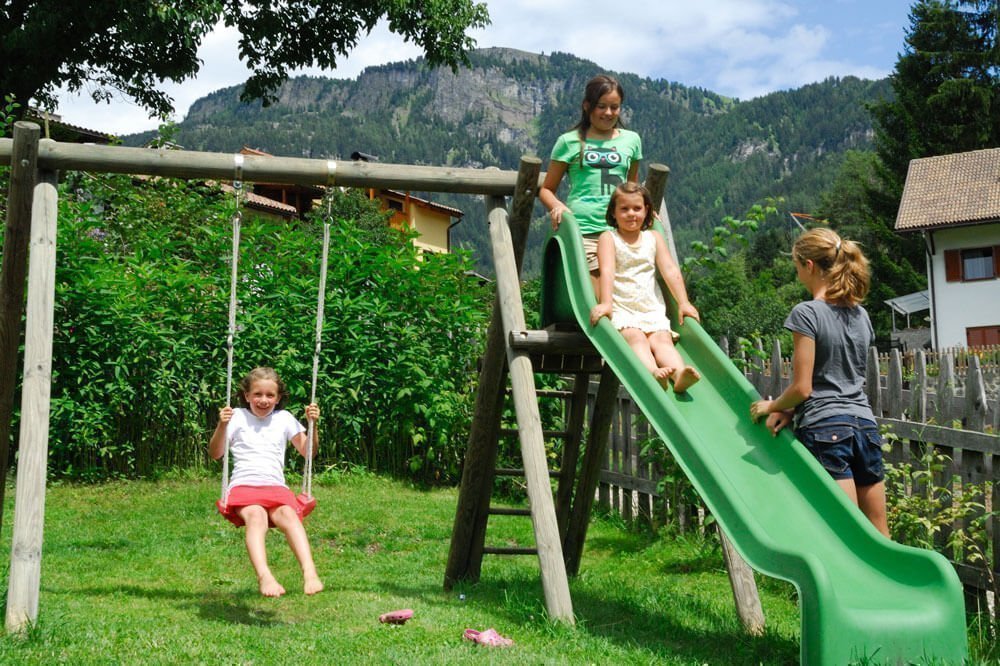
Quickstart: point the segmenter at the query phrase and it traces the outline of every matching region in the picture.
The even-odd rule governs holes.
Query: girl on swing
[[[261,594],[268,597],[278,597],[285,593],[284,587],[276,580],[268,566],[265,547],[265,538],[269,527],[274,526],[282,531],[303,572],[305,594],[312,595],[322,591],[324,586],[317,573],[302,519],[308,512],[285,483],[283,471],[285,450],[289,441],[305,457],[309,451],[306,430],[298,420],[282,407],[288,395],[284,384],[273,369],[259,366],[240,381],[239,397],[243,407],[235,409],[227,406],[220,409],[219,422],[210,439],[209,454],[214,459],[222,458],[228,445],[235,461],[226,499],[220,509],[228,520],[238,526],[246,525],[245,542],[251,563],[256,573]],[[319,417],[319,406],[313,402],[305,410],[306,418],[315,423]],[[312,455],[318,450],[318,429],[313,428]]]

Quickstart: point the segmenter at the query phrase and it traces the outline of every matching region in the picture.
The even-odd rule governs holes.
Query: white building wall
[[[936,349],[966,345],[966,328],[980,326],[1000,326],[1000,279],[965,282],[946,282],[944,252],[950,249],[962,249],[1000,245],[1000,224],[981,225],[933,231],[934,255],[929,258],[929,269],[931,273],[931,303],[936,337],[933,343]]]

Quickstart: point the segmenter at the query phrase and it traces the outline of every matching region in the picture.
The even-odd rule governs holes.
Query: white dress
[[[666,314],[666,306],[663,293],[657,280],[656,255],[656,241],[651,231],[643,230],[637,243],[631,246],[621,238],[615,228],[611,232],[615,246],[615,275],[613,293],[613,308],[611,320],[616,329],[637,328],[648,334],[657,331],[671,331],[670,321]]]

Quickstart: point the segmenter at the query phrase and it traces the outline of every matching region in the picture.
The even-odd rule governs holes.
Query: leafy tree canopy
[[[422,47],[430,64],[456,66],[467,62],[466,51],[475,45],[465,31],[489,24],[486,6],[473,0],[181,0],[148,2],[135,0],[1,0],[0,13],[0,93],[11,93],[16,100],[54,108],[54,91],[65,85],[71,92],[86,89],[96,101],[106,101],[118,93],[130,98],[162,118],[173,112],[173,100],[158,86],[166,80],[181,81],[193,77],[201,65],[196,52],[205,36],[220,22],[239,31],[239,55],[252,71],[242,93],[244,100],[262,99],[266,105],[292,69],[305,66],[336,67],[338,57],[345,56],[384,16],[391,31]]]

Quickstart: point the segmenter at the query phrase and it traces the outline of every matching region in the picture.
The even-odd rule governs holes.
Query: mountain
[[[543,55],[493,47],[470,53],[471,67],[456,70],[426,68],[420,59],[367,68],[356,80],[309,77],[291,78],[280,90],[277,103],[267,107],[239,102],[240,87],[222,89],[197,101],[177,128],[176,141],[190,150],[231,152],[247,145],[276,155],[347,159],[354,150],[377,155],[382,162],[514,169],[523,153],[546,158],[556,137],[577,122],[585,81],[604,70],[594,63],[561,52]],[[889,82],[840,77],[744,102],[670,81],[612,72],[625,87],[624,124],[640,133],[647,162],[663,162],[672,168],[667,193],[669,211],[682,255],[690,240],[705,237],[724,215],[740,216],[753,204],[769,196],[784,196],[786,210],[815,212],[822,192],[831,185],[848,149],[869,150],[874,132],[865,105],[890,94]],[[472,250],[484,271],[490,271],[488,243],[480,201],[471,196],[432,194],[433,199],[466,210],[466,219],[453,231],[455,242]],[[149,133],[124,138],[127,145],[141,145],[151,137]],[[538,220],[529,243],[536,244],[544,229]],[[529,273],[537,269],[537,256],[525,258]]]

